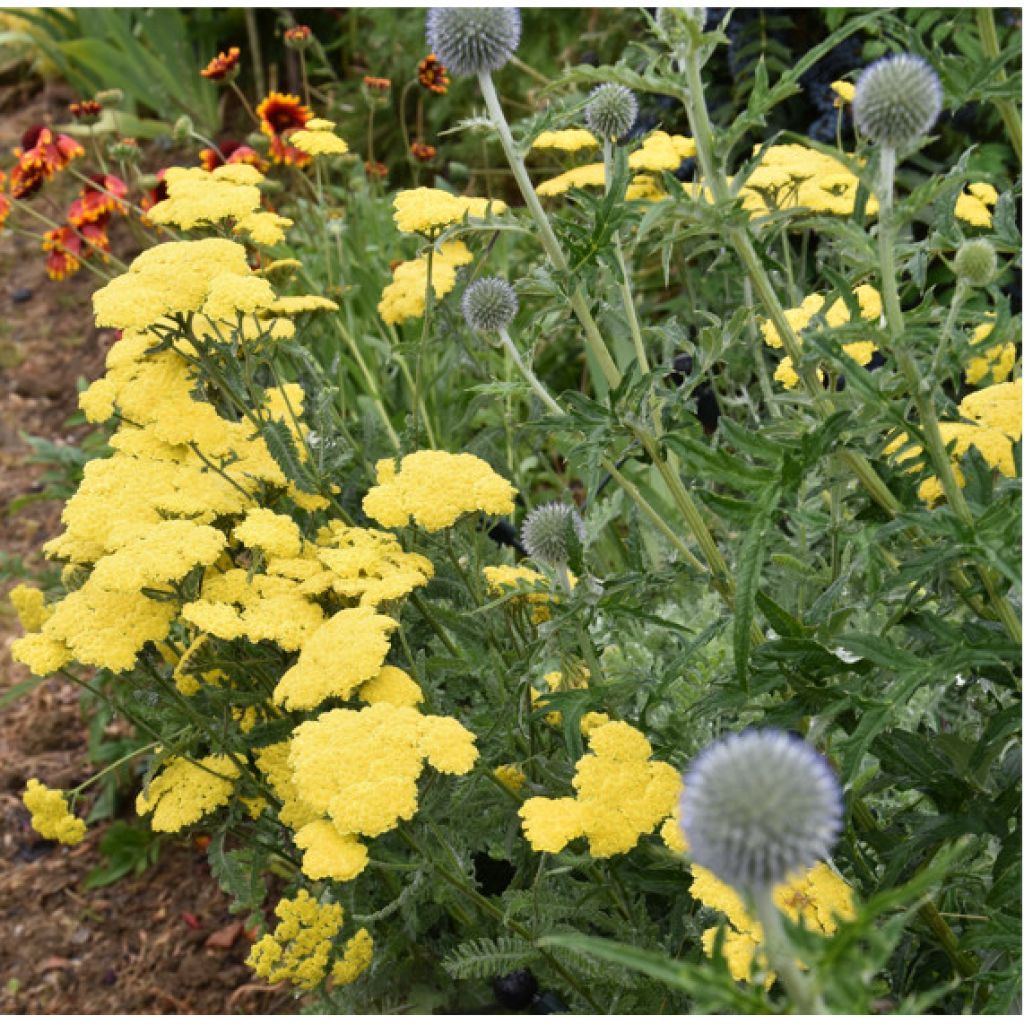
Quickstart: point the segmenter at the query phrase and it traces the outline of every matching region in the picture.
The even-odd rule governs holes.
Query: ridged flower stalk
[[[529,177],[522,159],[516,148],[509,126],[489,72],[480,72],[477,76],[488,113],[496,129],[505,155],[524,200],[536,224],[543,247],[558,272],[568,275],[569,265]],[[613,388],[621,382],[621,375],[590,311],[589,298],[581,286],[576,286],[569,296],[570,303],[584,331],[588,349],[608,385]]]
[[[939,479],[949,507],[966,526],[973,527],[973,516],[954,473],[946,446],[942,439],[934,400],[903,337],[905,327],[899,298],[895,257],[895,232],[893,195],[895,184],[896,151],[891,147],[883,146],[880,151],[878,188],[879,212],[878,248],[884,310],[890,337],[890,346],[917,410],[929,457]],[[1021,642],[1021,625],[1018,615],[1000,592],[996,581],[987,566],[978,564],[978,573],[994,610],[1016,643]]]
[[[1018,161],[1022,159],[1022,130],[1020,113],[1011,97],[1001,95],[993,100],[1002,118],[1007,135],[1011,142]],[[994,61],[1000,57],[1000,48],[992,8],[979,6],[976,10],[976,18],[982,50],[988,59]],[[997,80],[1006,81],[1006,71],[1001,68],[997,73]]]

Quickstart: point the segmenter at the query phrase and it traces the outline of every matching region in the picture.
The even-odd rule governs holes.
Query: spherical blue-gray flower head
[[[826,760],[804,741],[778,730],[769,729],[730,735],[710,745],[698,756],[685,776],[680,819],[693,861],[736,889],[750,891],[772,887],[796,872],[807,870],[827,856],[839,834],[842,818],[842,798],[838,780]]]
[[[924,136],[934,124],[942,107],[943,91],[939,78],[931,66],[923,59],[911,54],[899,54],[873,62],[858,79],[853,104],[854,121],[858,131],[869,139],[885,147],[896,148],[906,145]]]
[[[589,128],[598,136],[611,139],[617,139],[626,134],[634,124],[638,111],[638,105],[635,95],[627,88],[616,83],[608,83],[597,87],[590,94],[585,110],[585,117]]]
[[[427,44],[439,61],[447,67],[452,74],[463,76],[494,72],[504,66],[518,47],[521,31],[521,18],[518,8],[432,8],[427,11],[426,34]]]
[[[575,541],[582,544],[585,534],[583,521],[576,509],[562,502],[553,502],[538,507],[529,514],[523,524],[521,535],[523,545],[529,555],[536,560],[557,569],[565,568],[569,563],[570,547]]]
[[[518,310],[518,301],[514,290],[510,284],[502,278],[494,276],[478,279],[465,290],[462,299],[462,311],[467,324],[474,330],[483,332],[500,330],[508,326],[514,318]]]

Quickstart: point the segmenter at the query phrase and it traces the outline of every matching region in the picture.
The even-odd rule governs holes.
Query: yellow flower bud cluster
[[[370,965],[373,949],[372,939],[366,929],[360,929],[347,943],[342,956],[331,963],[336,938],[343,925],[344,913],[340,904],[320,903],[305,889],[300,889],[293,899],[282,899],[275,908],[279,922],[272,934],[265,935],[253,945],[247,962],[257,975],[274,984],[285,980],[304,990],[313,989],[323,981],[329,971],[337,984],[350,984]]]
[[[23,797],[24,806],[32,813],[31,826],[43,837],[68,845],[77,844],[84,839],[86,831],[85,821],[70,812],[67,800],[60,790],[51,789],[33,778],[28,781]]]

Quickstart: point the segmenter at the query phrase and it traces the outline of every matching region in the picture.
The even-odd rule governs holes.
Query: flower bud
[[[983,238],[967,240],[957,251],[953,265],[954,273],[965,284],[973,288],[983,288],[992,282],[997,270],[997,258],[995,250],[989,241]]]
[[[797,872],[809,869],[827,856],[839,833],[842,817],[841,788],[829,764],[808,743],[779,730],[769,729],[730,735],[712,744],[699,755],[684,778],[684,791],[681,801],[681,823],[693,860],[732,887],[747,891],[770,888]]]
[[[620,138],[628,132],[635,122],[638,110],[638,103],[633,93],[627,88],[619,84],[609,83],[596,87],[591,93],[585,111],[586,121],[591,130],[600,137],[615,139]]]
[[[426,30],[427,43],[436,58],[454,75],[471,75],[494,72],[504,66],[518,47],[521,30],[521,18],[518,8],[430,8],[427,13]]]
[[[141,151],[136,139],[125,137],[112,141],[107,148],[107,153],[113,159],[123,163],[135,163],[141,158]]]
[[[568,565],[572,547],[582,544],[585,535],[583,522],[576,509],[562,502],[553,502],[536,508],[525,520],[521,532],[522,542],[531,558],[556,569],[563,569]]]
[[[191,119],[188,115],[181,115],[174,123],[172,131],[172,138],[177,145],[185,145],[190,141],[193,135],[193,123]]]
[[[476,281],[465,290],[462,299],[462,311],[467,324],[475,331],[497,331],[507,327],[514,318],[518,310],[518,302],[514,289],[501,277],[486,277]]]
[[[304,50],[312,44],[313,40],[312,30],[306,25],[296,25],[285,30],[283,34],[283,41],[288,48],[298,51]]]
[[[853,116],[858,131],[869,139],[885,147],[894,148],[907,145],[924,136],[934,124],[942,107],[943,92],[938,76],[925,60],[911,54],[900,54],[874,62],[858,79],[853,104]]]

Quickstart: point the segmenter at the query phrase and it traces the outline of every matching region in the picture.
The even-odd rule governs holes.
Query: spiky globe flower
[[[565,568],[569,561],[571,545],[582,543],[585,535],[583,521],[576,509],[563,502],[553,502],[538,507],[528,515],[522,526],[521,537],[523,545],[530,557],[555,569]]]
[[[426,37],[428,45],[439,61],[452,73],[459,76],[493,72],[504,66],[518,47],[521,31],[521,18],[518,8],[432,8],[428,10],[426,24]]]
[[[988,240],[981,238],[967,240],[958,250],[954,260],[953,269],[958,278],[967,285],[973,288],[981,288],[987,286],[995,276],[997,268],[997,258],[995,250]]]
[[[627,87],[614,83],[608,83],[597,87],[591,93],[585,109],[586,121],[591,130],[599,136],[615,140],[626,134],[634,124],[638,111],[638,104],[635,96]]]
[[[869,139],[885,147],[894,148],[907,145],[926,134],[935,122],[942,107],[943,91],[937,74],[925,60],[910,54],[900,54],[873,62],[858,79],[853,104],[853,116],[858,131]]]
[[[779,730],[769,729],[730,735],[710,745],[697,757],[684,779],[684,791],[681,801],[681,825],[688,842],[692,859],[730,886],[749,892],[771,888],[795,872],[809,869],[827,856],[839,833],[842,817],[842,801],[839,783],[827,762],[807,743]]]
[[[467,324],[474,330],[484,332],[498,331],[508,326],[514,318],[518,310],[518,301],[514,290],[510,284],[502,278],[494,276],[478,279],[465,290],[462,299],[462,311]]]

